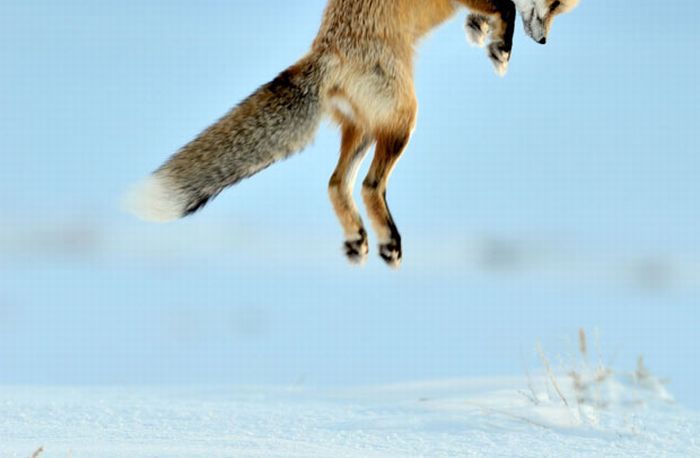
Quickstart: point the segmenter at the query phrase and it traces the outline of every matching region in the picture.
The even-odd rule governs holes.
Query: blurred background
[[[341,254],[342,235],[325,191],[338,155],[339,137],[335,127],[325,123],[312,147],[225,192],[198,215],[170,225],[153,225],[137,221],[119,209],[121,194],[219,116],[305,53],[315,34],[326,1],[14,1],[0,1],[0,312],[0,384],[258,384],[327,386],[384,383],[439,378],[522,374],[539,366],[533,350],[537,341],[563,367],[575,352],[578,327],[588,328],[602,360],[616,367],[633,369],[638,354],[657,375],[670,378],[670,390],[685,406],[700,407],[698,390],[700,261],[700,187],[697,130],[700,107],[697,33],[693,29],[700,5],[691,0],[680,0],[664,10],[653,2],[583,0],[577,10],[556,20],[547,46],[537,45],[524,35],[519,22],[508,76],[496,77],[484,51],[467,45],[463,32],[464,10],[424,41],[417,56],[416,83],[421,112],[413,140],[392,177],[388,198],[404,240],[404,264],[398,273],[385,268],[373,248],[363,268],[348,265]]]

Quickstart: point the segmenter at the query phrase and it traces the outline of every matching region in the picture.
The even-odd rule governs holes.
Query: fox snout
[[[525,28],[526,33],[536,42],[540,44],[546,44],[547,38],[547,30],[548,32],[547,21],[544,19],[539,17],[535,11],[533,11],[529,18],[523,15],[523,20]]]
[[[556,16],[569,11],[577,6],[579,0],[514,0],[516,7],[520,13],[526,33],[535,41],[540,44],[546,44],[549,31]]]

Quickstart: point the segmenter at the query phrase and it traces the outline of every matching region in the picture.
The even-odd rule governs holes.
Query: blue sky
[[[227,191],[192,219],[166,226],[148,226],[119,211],[120,193],[223,113],[304,53],[315,35],[324,1],[267,1],[69,2],[3,1],[0,22],[0,164],[0,215],[0,311],[7,317],[0,329],[1,383],[138,383],[142,382],[291,383],[302,377],[310,383],[372,383],[421,378],[520,373],[538,338],[558,352],[581,325],[598,329],[620,365],[633,365],[637,352],[646,354],[649,366],[672,378],[679,397],[700,406],[694,387],[699,346],[696,339],[700,228],[698,142],[697,37],[691,25],[700,7],[690,0],[676,2],[673,11],[651,2],[584,1],[575,12],[557,19],[546,47],[533,43],[518,26],[509,74],[496,78],[483,51],[468,47],[462,29],[464,10],[423,42],[417,55],[416,84],[420,106],[417,132],[391,179],[389,201],[405,242],[404,266],[400,272],[387,272],[373,252],[362,270],[347,266],[339,253],[342,236],[326,197],[326,184],[337,157],[338,133],[327,123],[311,148]],[[494,240],[523,259],[512,272],[490,271],[480,261],[486,243]],[[661,270],[662,288],[638,288],[632,279]]]

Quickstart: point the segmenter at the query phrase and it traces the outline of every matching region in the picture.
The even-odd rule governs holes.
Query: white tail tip
[[[153,174],[131,188],[127,193],[123,201],[123,209],[146,221],[157,222],[166,222],[175,220],[181,218],[184,212],[184,201],[166,177]]]

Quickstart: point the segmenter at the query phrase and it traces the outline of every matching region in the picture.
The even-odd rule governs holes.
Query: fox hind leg
[[[346,240],[344,244],[344,251],[349,260],[354,263],[361,263],[365,260],[368,253],[368,242],[367,233],[352,196],[352,192],[360,164],[372,142],[371,138],[359,127],[347,121],[342,124],[342,137],[340,157],[335,170],[330,178],[328,192],[336,214],[343,228]]]
[[[385,133],[377,136],[377,144],[375,154],[367,176],[363,182],[362,195],[374,229],[379,239],[379,253],[383,260],[389,265],[396,268],[400,265],[402,258],[401,238],[387,204],[386,197],[386,191],[389,175],[409,142],[410,134],[410,129],[405,131]]]

